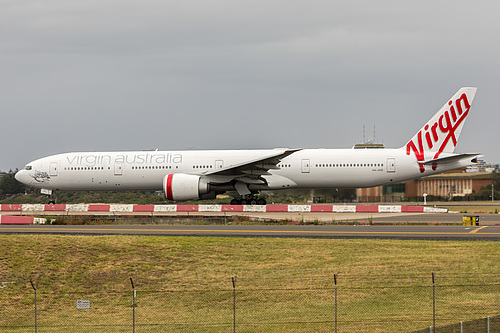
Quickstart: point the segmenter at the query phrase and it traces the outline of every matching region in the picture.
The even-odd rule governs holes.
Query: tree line
[[[9,172],[5,174],[1,179],[0,177],[0,199],[2,199],[6,197],[7,196],[16,195],[14,194],[24,193],[27,189],[27,187],[23,184],[19,182],[15,179],[15,175],[17,171],[18,170],[14,171],[10,170]]]

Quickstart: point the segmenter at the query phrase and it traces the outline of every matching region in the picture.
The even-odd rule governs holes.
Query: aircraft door
[[[114,175],[122,175],[123,173],[123,163],[117,162],[115,162],[114,167]]]
[[[301,172],[304,173],[310,173],[310,160],[308,159],[303,159],[301,162]]]
[[[51,162],[50,164],[49,175],[52,176],[57,176],[58,174],[58,162]]]
[[[396,168],[395,163],[395,158],[387,158],[387,172],[389,173],[393,173],[397,170],[394,169]]]
[[[215,169],[218,170],[223,169],[224,165],[224,164],[223,160],[216,160],[215,163]]]

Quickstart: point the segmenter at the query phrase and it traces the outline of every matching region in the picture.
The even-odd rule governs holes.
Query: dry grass
[[[148,289],[159,289],[165,284],[171,287],[204,287],[207,282],[226,288],[231,275],[248,275],[250,285],[255,286],[264,278],[277,279],[296,274],[327,272],[336,272],[358,277],[369,274],[373,277],[380,276],[385,282],[387,273],[393,276],[408,270],[413,274],[419,272],[428,277],[431,271],[446,275],[450,269],[473,267],[480,270],[486,267],[498,267],[499,242],[491,242],[368,240],[333,240],[281,238],[235,238],[138,236],[87,236],[12,235],[0,237],[0,276],[3,281],[14,280],[17,285],[28,284],[30,278],[39,283],[41,288],[93,288],[104,288],[108,290],[128,290],[129,282],[122,284],[132,276],[139,287],[148,285]],[[227,280],[217,284],[219,278]]]
[[[412,319],[416,329],[428,326],[431,294],[431,271],[436,272],[440,304],[441,324],[487,315],[494,315],[499,303],[500,266],[498,262],[499,242],[488,242],[369,240],[334,240],[279,238],[236,238],[133,236],[90,236],[9,235],[0,237],[0,277],[5,286],[0,292],[0,328],[6,330],[8,325],[30,325],[33,294],[29,282],[30,278],[37,283],[40,297],[41,324],[53,331],[73,330],[77,324],[79,331],[130,331],[131,301],[130,276],[134,279],[138,293],[137,319],[143,331],[159,329],[164,330],[215,331],[232,329],[232,276],[236,276],[239,303],[240,323],[248,331],[282,331],[286,325],[301,331],[326,331],[332,329],[333,273],[338,273],[340,313],[344,330],[359,328],[361,324],[370,326],[372,331],[387,331],[387,323],[398,324],[392,331],[405,331]],[[75,299],[92,299],[92,312],[84,312],[75,310]],[[312,318],[323,323],[307,323]],[[463,289],[464,283],[475,287]],[[483,290],[480,285],[494,286]]]

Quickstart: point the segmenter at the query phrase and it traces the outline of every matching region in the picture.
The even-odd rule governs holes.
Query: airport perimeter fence
[[[119,281],[120,286],[109,286],[101,289],[91,287],[97,280],[88,281],[85,288],[50,285],[43,281],[31,281],[16,287],[15,282],[3,282],[0,291],[0,332],[7,332],[356,332],[500,332],[500,285],[497,277],[490,274],[467,274],[463,276],[445,276],[432,273],[387,278],[368,274],[354,275],[339,274],[305,275],[295,272],[277,275],[276,279],[266,273],[256,284],[259,274],[254,273],[241,276],[225,276],[216,285],[194,286],[178,279],[176,285],[137,284],[132,278]]]

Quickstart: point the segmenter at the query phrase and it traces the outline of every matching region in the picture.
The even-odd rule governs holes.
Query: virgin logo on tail
[[[418,162],[423,162],[425,159],[425,151],[434,153],[433,159],[437,159],[443,151],[452,152],[456,146],[463,123],[469,112],[476,88],[463,88],[444,106],[434,116],[406,145],[406,154],[409,155],[413,152]],[[419,163],[420,172],[424,173],[425,169],[424,165]],[[469,97],[464,90],[473,89]]]

